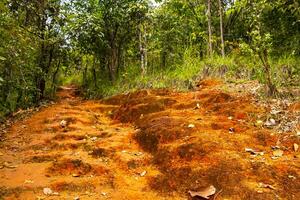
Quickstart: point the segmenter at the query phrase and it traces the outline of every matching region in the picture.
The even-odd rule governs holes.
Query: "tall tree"
[[[218,0],[219,10],[220,26],[220,31],[221,47],[221,51],[222,57],[225,57],[225,47],[224,40],[223,25],[223,8],[222,1],[220,0]]]
[[[209,56],[212,56],[213,52],[212,41],[212,24],[211,9],[211,0],[207,0],[207,11],[208,27],[208,50]]]

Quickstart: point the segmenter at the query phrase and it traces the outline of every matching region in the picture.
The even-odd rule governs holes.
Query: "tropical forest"
[[[46,0],[0,0],[0,200],[183,200],[300,200],[300,0]]]

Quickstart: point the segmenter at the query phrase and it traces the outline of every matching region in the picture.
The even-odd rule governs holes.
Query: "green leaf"
[[[4,57],[0,56],[0,60],[5,61],[7,59]]]

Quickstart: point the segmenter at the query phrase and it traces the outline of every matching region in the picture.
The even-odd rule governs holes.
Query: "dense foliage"
[[[273,95],[277,93],[276,87],[283,86],[299,85],[300,71],[299,67],[300,45],[300,6],[298,0],[279,0],[275,2],[270,0],[220,0],[216,1],[206,0],[62,0],[2,0],[0,6],[0,116],[4,116],[14,111],[18,108],[25,108],[36,104],[41,100],[52,95],[59,84],[75,83],[81,85],[87,96],[94,97],[104,96],[138,87],[189,87],[192,79],[200,75],[218,75],[230,78],[257,79],[267,85],[267,93]]]

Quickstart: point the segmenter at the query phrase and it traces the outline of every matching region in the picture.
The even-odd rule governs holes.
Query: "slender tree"
[[[225,57],[225,47],[224,40],[223,25],[223,8],[222,1],[220,0],[218,0],[219,7],[219,11],[220,25],[220,31],[221,47],[221,51],[222,57]]]
[[[209,56],[212,56],[213,52],[212,41],[212,26],[211,11],[211,0],[208,0],[207,3],[207,11],[208,27],[208,50]]]

